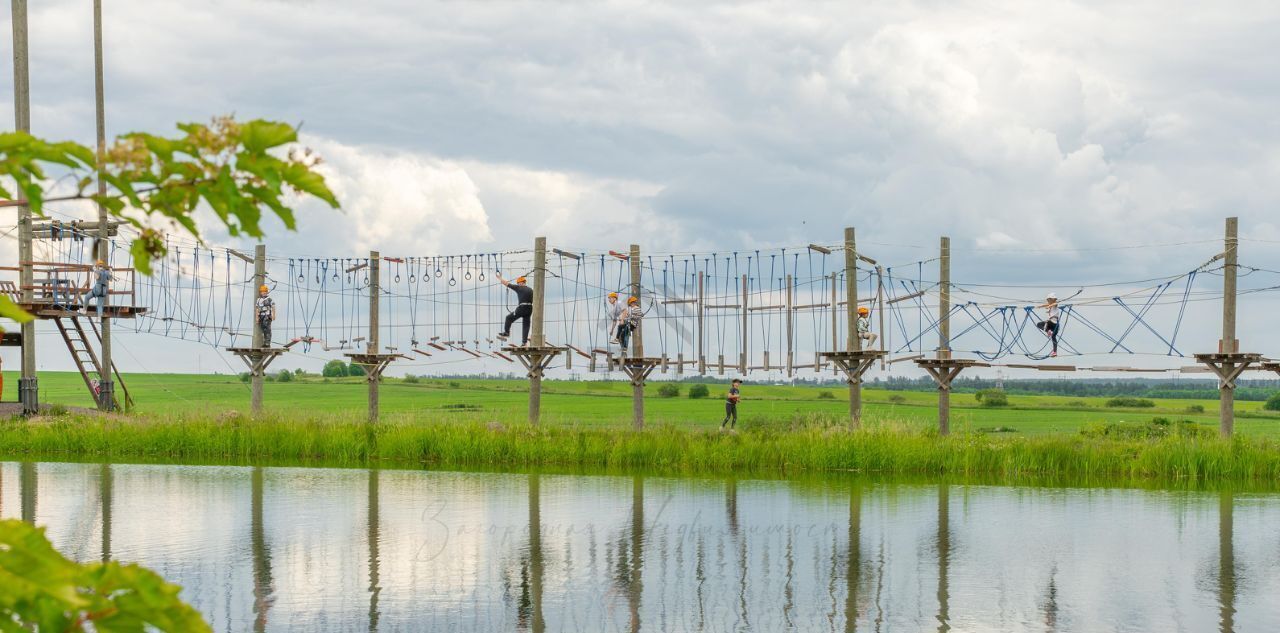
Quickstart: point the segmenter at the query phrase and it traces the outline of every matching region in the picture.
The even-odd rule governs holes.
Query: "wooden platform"
[[[74,303],[65,304],[41,301],[33,303],[16,303],[21,308],[39,319],[49,319],[79,317],[97,317],[97,305],[87,306]],[[103,317],[114,319],[131,319],[146,313],[148,308],[137,306],[108,305],[103,307]]]
[[[991,367],[990,363],[969,359],[950,359],[924,358],[913,361],[919,366],[923,368],[943,368],[958,367],[962,368],[977,367]]]

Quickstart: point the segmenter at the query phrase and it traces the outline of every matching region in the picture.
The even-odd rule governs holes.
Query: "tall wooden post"
[[[105,152],[105,118],[102,25],[102,0],[94,0],[93,8],[94,20],[95,84],[97,148],[97,155],[100,162]],[[101,339],[98,406],[100,410],[109,411],[114,407],[114,396],[112,350],[110,317],[102,316],[100,326]],[[106,207],[98,204],[99,237],[96,257],[105,264],[109,264],[109,217]],[[106,196],[106,183],[100,171],[97,178],[97,188],[99,195]],[[106,293],[98,299],[105,307],[110,305],[110,283]]]
[[[15,130],[25,132],[30,132],[30,109],[27,0],[11,0],[13,46]],[[38,385],[36,370],[36,329],[34,320],[22,324],[20,328],[22,336],[22,358],[19,385],[19,397],[24,415],[32,415],[39,412]],[[18,206],[19,252],[19,284],[22,301],[28,305],[32,304],[34,278],[32,264],[33,257],[32,238],[32,214],[28,205]]]
[[[839,350],[838,338],[839,326],[838,285],[838,273],[833,272],[831,276],[831,298],[830,302],[831,312],[831,341],[832,351]],[[834,362],[833,364],[833,373],[839,373],[839,370]]]
[[[369,328],[366,353],[372,356],[379,354],[379,312],[380,290],[380,252],[371,250],[369,264]],[[377,422],[379,417],[379,399],[380,371],[374,371],[375,367],[367,367],[368,399],[368,422]]]
[[[546,237],[536,237],[534,249],[534,281],[533,290],[534,294],[531,319],[531,335],[529,343],[532,348],[539,349],[545,346],[544,323],[545,278],[546,264]],[[528,416],[531,424],[538,425],[540,418],[541,384],[543,375],[541,362],[532,364],[529,371],[530,387]]]
[[[1219,347],[1220,354],[1234,354],[1239,352],[1239,346],[1236,337],[1236,317],[1238,254],[1238,217],[1226,218],[1223,281],[1223,303],[1222,336]],[[1220,433],[1222,437],[1229,437],[1233,434],[1234,424],[1234,381],[1220,381]],[[1232,363],[1224,363],[1224,370],[1229,374],[1234,367]]]
[[[261,413],[263,404],[264,369],[260,368],[251,371],[251,411],[255,414]],[[254,294],[258,293],[265,284],[266,278],[265,270],[266,248],[265,244],[259,244],[255,246],[254,261]],[[252,348],[259,349],[270,346],[270,341],[264,340],[264,334],[260,326],[255,306],[253,318],[252,339]]]
[[[639,298],[641,294],[641,275],[640,246],[632,243],[629,250],[630,278],[629,292],[630,296]],[[633,377],[632,383],[633,389],[633,425],[636,430],[642,429],[644,425],[644,384],[642,380],[637,380]],[[643,336],[643,319],[641,319],[640,326],[631,334],[632,350],[633,358],[644,359]]]
[[[950,257],[949,238],[943,236],[940,240],[939,307],[939,346],[935,356],[942,361],[951,358],[949,318],[950,308]],[[939,434],[944,435],[949,435],[950,391],[949,380],[946,384],[939,384]]]
[[[886,351],[887,347],[887,343],[886,339],[888,332],[885,327],[885,315],[886,309],[884,297],[884,289],[882,271],[884,270],[878,265],[876,266],[877,286],[877,296],[876,303],[878,322],[878,342],[880,351]],[[881,371],[887,368],[887,364],[883,356],[880,360]]]
[[[847,334],[846,351],[851,352],[862,351],[861,340],[857,332],[857,307],[858,303],[856,235],[853,227],[846,227],[844,233],[845,270]],[[862,412],[861,391],[861,377],[850,376],[848,380],[849,394],[850,425],[854,428],[859,427]]]
[[[749,326],[749,283],[748,276],[744,274],[741,278],[742,287],[741,292],[741,351],[739,372],[745,377],[749,370],[749,339],[750,335]]]
[[[704,321],[706,312],[705,303],[705,271],[699,271],[697,278],[697,338],[699,374],[703,376],[706,372],[705,337],[704,330]]]
[[[793,349],[794,329],[793,323],[794,315],[793,300],[793,278],[791,274],[785,275],[785,311],[786,319],[785,323],[786,333],[786,373],[789,378],[794,375],[794,353]]]

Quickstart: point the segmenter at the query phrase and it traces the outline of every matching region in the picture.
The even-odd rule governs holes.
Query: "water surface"
[[[1280,631],[1280,494],[1017,487],[853,481],[818,482],[247,467],[2,463],[0,467],[0,516],[26,518],[46,527],[55,545],[77,560],[112,558],[143,563],[184,587],[184,595],[220,631],[1161,631]]]

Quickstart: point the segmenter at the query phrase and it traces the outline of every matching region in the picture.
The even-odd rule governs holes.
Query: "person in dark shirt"
[[[508,340],[513,323],[518,319],[522,320],[522,344],[527,346],[528,342],[533,303],[533,290],[526,285],[527,278],[521,275],[513,283],[506,280],[499,274],[495,274],[498,283],[512,290],[517,295],[517,304],[514,310],[506,316],[503,330],[496,336],[503,341]]]
[[[740,400],[740,388],[742,380],[734,378],[731,383],[731,387],[728,391],[725,408],[725,417],[721,425],[722,432],[728,423],[730,431],[734,428],[738,419],[737,408],[738,401]]]

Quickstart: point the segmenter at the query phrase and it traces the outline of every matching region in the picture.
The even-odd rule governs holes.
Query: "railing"
[[[32,305],[66,306],[84,304],[84,297],[93,287],[93,265],[58,262],[34,262],[19,262],[31,266],[34,284],[22,285],[9,281],[0,281],[0,289],[17,303],[27,303],[21,300],[22,290],[32,290]],[[115,296],[128,297],[125,303],[110,301],[114,305],[137,306],[136,270],[132,268],[111,268],[113,278],[108,284],[108,295]],[[20,273],[22,268],[11,266],[0,266],[0,273]]]

